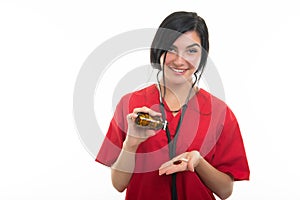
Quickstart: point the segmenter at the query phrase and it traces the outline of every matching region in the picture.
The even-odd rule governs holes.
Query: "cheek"
[[[195,68],[199,68],[198,67],[200,63],[200,58],[198,57],[194,58],[190,58],[186,60],[187,62],[187,64],[188,62],[190,66]]]
[[[168,53],[165,59],[165,65],[167,65],[167,66],[171,64],[175,59],[175,55],[169,54]]]

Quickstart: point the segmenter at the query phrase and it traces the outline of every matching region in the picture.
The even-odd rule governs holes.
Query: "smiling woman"
[[[233,181],[249,179],[249,168],[243,142],[237,120],[228,106],[221,100],[202,89],[198,88],[196,84],[201,78],[207,59],[209,47],[208,36],[208,31],[204,20],[195,13],[191,12],[175,12],[168,16],[159,27],[153,40],[150,52],[151,63],[154,68],[159,70],[157,76],[157,83],[124,95],[117,106],[104,141],[97,156],[96,161],[111,167],[111,176],[113,185],[120,193],[126,189],[126,200],[151,199],[180,200],[204,200],[215,199],[214,194],[225,200],[231,195],[233,188]],[[141,127],[138,119],[141,113],[166,124],[157,129]]]
[[[165,59],[164,71],[165,73],[166,83],[170,88],[172,84],[177,84],[173,87],[178,87],[179,83],[185,84],[188,82],[192,82],[192,78],[198,67],[200,63],[201,53],[201,44],[200,39],[196,31],[191,31],[184,34],[177,39],[165,54],[166,54]]]

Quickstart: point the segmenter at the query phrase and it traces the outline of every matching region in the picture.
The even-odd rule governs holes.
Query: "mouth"
[[[187,70],[185,69],[178,69],[170,67],[171,70],[178,74],[182,74]]]

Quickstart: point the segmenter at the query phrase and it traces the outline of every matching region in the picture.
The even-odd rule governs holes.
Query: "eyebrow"
[[[197,43],[193,43],[195,44],[192,44],[186,47],[188,48],[192,47],[197,46],[200,48],[202,47]]]
[[[196,43],[194,43],[192,44],[187,46],[186,48],[190,48],[196,46],[200,48],[201,48],[200,44]],[[176,48],[177,50],[177,45],[176,47],[173,43],[171,46],[172,48]]]

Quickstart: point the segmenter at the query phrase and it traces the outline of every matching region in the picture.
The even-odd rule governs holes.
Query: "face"
[[[166,57],[164,68],[165,72],[165,78],[169,83],[174,84],[180,84],[187,83],[192,81],[193,75],[197,69],[200,63],[201,55],[201,43],[200,38],[195,31],[191,31],[185,33],[175,40],[175,41],[168,51]]]

